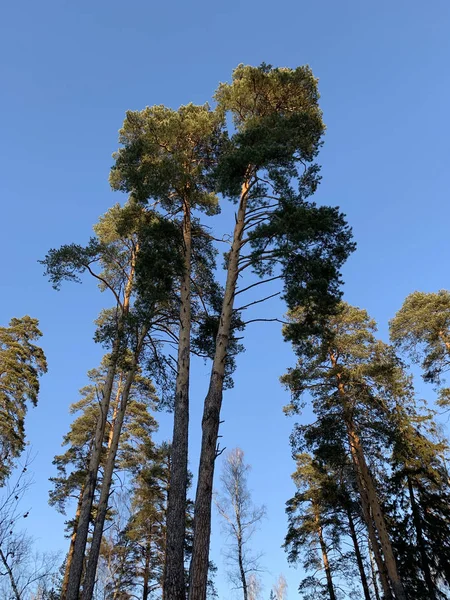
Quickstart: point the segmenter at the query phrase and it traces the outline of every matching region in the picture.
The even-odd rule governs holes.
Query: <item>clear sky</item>
[[[91,286],[68,285],[57,294],[45,280],[37,260],[50,248],[67,242],[85,242],[97,217],[122,198],[109,190],[108,174],[125,110],[156,104],[202,103],[209,100],[219,81],[229,80],[232,69],[240,62],[256,65],[262,62],[291,67],[308,63],[318,77],[327,132],[321,158],[324,179],[316,200],[341,206],[353,227],[358,249],[345,267],[345,300],[368,309],[385,337],[388,322],[407,294],[416,289],[430,291],[449,286],[448,263],[450,255],[449,210],[450,3],[446,0],[349,0],[207,1],[79,0],[3,1],[0,8],[1,138],[0,323],[5,326],[11,317],[27,314],[39,318],[50,371],[43,381],[39,407],[30,411],[27,426],[29,440],[37,454],[29,530],[44,548],[66,548],[62,519],[47,503],[48,477],[54,473],[51,461],[70,422],[68,407],[85,381],[85,372],[97,364],[102,351],[92,343],[93,321],[106,300]],[[290,586],[290,598],[294,597],[301,572],[288,569],[281,546],[286,528],[284,504],[293,492],[290,475],[293,469],[288,440],[293,423],[283,416],[281,408],[288,400],[277,379],[294,360],[289,347],[282,343],[277,325],[252,325],[246,334],[246,352],[239,358],[235,389],[225,394],[221,443],[228,447],[241,446],[253,468],[250,482],[256,500],[266,504],[268,515],[254,545],[264,550],[266,596],[277,575],[284,571]],[[193,373],[191,442],[191,469],[196,472],[201,408],[209,371],[201,366]],[[222,568],[220,531],[215,517],[212,547],[214,560]],[[161,417],[161,436],[170,436],[170,416]],[[222,600],[229,597],[223,577],[219,577]],[[216,227],[225,227],[226,211]]]

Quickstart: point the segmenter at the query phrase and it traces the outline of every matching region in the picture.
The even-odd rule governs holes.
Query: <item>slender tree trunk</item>
[[[108,442],[107,447],[108,451],[111,446],[113,438],[114,425],[119,407],[121,395],[123,374],[120,372],[116,395],[113,405],[113,412],[111,420],[111,424],[108,438]]]
[[[380,548],[373,521],[368,500],[364,491],[364,500],[365,508],[364,513],[368,530],[370,545],[377,565],[378,573],[383,590],[383,600],[391,600],[393,598],[386,567]]]
[[[16,600],[21,600],[21,598],[15,579],[14,575],[1,548],[0,549],[0,559],[4,566],[7,572],[13,592]]]
[[[85,558],[85,554],[92,508],[95,492],[104,439],[114,380],[116,373],[124,324],[124,320],[128,314],[134,279],[136,255],[138,248],[132,254],[128,279],[124,294],[123,306],[118,307],[119,313],[116,337],[114,341],[105,383],[102,390],[102,396],[100,404],[100,413],[97,422],[95,435],[83,495],[80,513],[74,546],[67,590],[66,600],[79,600],[81,582]]]
[[[322,559],[325,571],[327,583],[327,587],[330,600],[336,600],[336,596],[333,584],[331,571],[329,563],[328,554],[326,544],[323,535],[323,531],[318,512],[315,509],[315,518],[322,556]]]
[[[100,414],[97,423],[94,441],[86,481],[84,487],[79,517],[68,580],[66,600],[78,600],[84,563],[84,559],[92,508],[103,445],[107,417],[118,359],[120,336],[118,336],[115,342],[105,383],[102,392],[102,399],[100,405]]]
[[[425,580],[430,596],[430,600],[435,600],[436,596],[436,588],[434,584],[429,562],[426,550],[421,518],[415,497],[411,479],[408,475],[407,480],[412,512],[414,524],[417,536],[417,543],[421,558],[422,568]]]
[[[134,381],[141,351],[144,340],[148,329],[144,329],[139,336],[130,371],[128,372],[121,396],[121,400],[119,405],[114,423],[111,444],[107,455],[100,495],[97,511],[84,581],[82,597],[83,600],[91,600],[94,592],[96,574],[105,522],[111,490],[112,479],[115,467],[118,448],[131,387]]]
[[[350,534],[354,546],[355,554],[360,574],[361,582],[364,594],[365,600],[371,600],[368,584],[363,561],[360,549],[357,535],[353,518],[350,506],[347,506],[347,514],[349,525],[350,530]]]
[[[372,577],[372,582],[374,590],[376,600],[381,600],[378,588],[377,577],[374,561],[374,558],[371,546],[370,541],[369,542],[368,548],[371,567]]]
[[[243,593],[244,600],[248,600],[248,591],[245,571],[244,566],[243,553],[243,549],[242,534],[240,533],[237,540],[238,546],[238,564],[240,575],[242,585]]]
[[[163,583],[163,599],[168,600],[186,600],[186,587],[184,561],[184,552],[186,521],[186,501],[188,477],[188,437],[189,415],[189,381],[190,359],[191,317],[191,232],[190,205],[185,201],[184,206],[183,235],[184,245],[184,274],[181,282],[180,299],[180,320],[176,385],[172,444],[171,457],[172,462],[171,479],[168,496],[165,561]]]
[[[151,548],[148,540],[145,547],[145,561],[143,577],[143,591],[142,600],[148,600],[149,595],[150,591],[149,589],[150,563],[150,552]]]
[[[251,185],[251,175],[248,176],[242,187],[231,249],[228,258],[227,278],[223,303],[216,340],[216,345],[208,392],[204,404],[202,423],[202,441],[194,513],[194,534],[190,573],[189,600],[206,600],[211,526],[211,511],[214,471],[222,400],[226,358],[231,330],[234,301],[239,270],[239,260],[245,223],[248,195]]]
[[[60,600],[66,600],[67,589],[69,577],[69,574],[73,557],[74,547],[77,531],[78,524],[80,515],[84,488],[82,487],[80,491],[75,517],[73,531],[71,536],[71,540],[65,568],[63,580],[61,588],[61,596]]]

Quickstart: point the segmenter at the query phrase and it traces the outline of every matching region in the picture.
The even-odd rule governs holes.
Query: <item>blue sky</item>
[[[38,408],[29,411],[28,438],[37,454],[29,529],[45,547],[66,549],[62,518],[47,505],[48,478],[53,472],[51,461],[69,424],[68,407],[85,381],[85,372],[97,364],[102,351],[92,343],[95,316],[106,301],[92,285],[68,286],[56,294],[47,283],[37,262],[49,248],[72,241],[85,242],[97,217],[122,198],[109,190],[108,174],[125,110],[156,104],[205,103],[220,81],[229,80],[232,69],[240,62],[256,65],[263,61],[282,67],[309,63],[319,80],[327,132],[321,158],[324,179],[316,200],[343,207],[353,228],[358,248],[344,269],[346,300],[365,308],[379,322],[381,335],[386,336],[387,322],[413,289],[431,291],[447,286],[450,250],[448,194],[449,190],[450,4],[445,0],[382,0],[370,3],[362,0],[230,1],[222,4],[201,1],[152,3],[140,0],[8,1],[0,6],[1,148],[0,323],[5,326],[12,316],[30,315],[39,318],[49,365]],[[277,379],[294,360],[288,346],[283,344],[277,326],[250,326],[246,335],[246,352],[239,359],[235,388],[225,396],[221,442],[228,447],[241,446],[253,467],[250,483],[257,501],[267,505],[268,517],[254,543],[266,552],[265,597],[279,572],[285,572],[293,598],[301,572],[288,569],[281,546],[286,527],[284,504],[292,492],[289,434],[293,424],[280,411],[287,398]],[[192,376],[192,471],[196,470],[201,408],[209,371],[200,364]],[[220,531],[215,518],[212,548],[214,558],[221,568]],[[169,437],[171,416],[161,417],[161,436]],[[216,227],[230,227],[226,210]],[[221,600],[230,597],[220,576]],[[432,391],[420,385],[420,391],[432,395]]]

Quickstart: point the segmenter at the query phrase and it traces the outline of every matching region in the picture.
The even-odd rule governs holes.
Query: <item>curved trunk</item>
[[[211,511],[214,471],[222,400],[226,358],[231,329],[234,301],[239,270],[239,260],[245,223],[248,195],[251,184],[251,175],[243,184],[237,213],[232,245],[228,258],[227,277],[224,297],[216,340],[216,344],[209,388],[204,404],[202,423],[202,441],[194,513],[194,536],[190,571],[189,600],[206,600],[211,524]]]
[[[184,274],[181,282],[180,299],[180,319],[177,370],[171,459],[172,463],[171,479],[168,498],[166,544],[163,586],[163,598],[167,600],[186,600],[186,588],[184,558],[184,552],[186,521],[186,501],[188,477],[188,437],[189,415],[189,381],[190,359],[191,317],[191,232],[190,205],[185,202],[184,209],[183,231],[184,249]]]
[[[354,549],[359,571],[365,600],[371,600],[367,579],[360,549],[358,539],[352,514],[350,507],[347,507],[347,514],[350,531],[350,535],[354,546]]]
[[[114,422],[111,442],[106,460],[96,517],[94,525],[94,529],[84,581],[82,597],[83,600],[91,600],[92,598],[95,585],[95,580],[105,522],[111,490],[112,479],[115,467],[118,448],[131,387],[134,381],[140,353],[142,348],[143,342],[147,333],[146,329],[141,332],[132,365],[125,382]]]

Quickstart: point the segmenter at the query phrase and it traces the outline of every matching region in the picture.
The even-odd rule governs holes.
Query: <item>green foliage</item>
[[[191,208],[201,209],[212,215],[218,208],[218,200],[214,190],[210,171],[215,162],[221,136],[222,118],[219,113],[211,110],[208,105],[198,106],[190,104],[175,110],[162,106],[148,107],[142,111],[128,111],[122,128],[119,134],[119,140],[123,147],[114,154],[115,163],[111,171],[110,182],[113,189],[130,193],[132,197],[141,202],[147,202],[151,199],[161,203],[163,209],[175,212],[187,194]]]
[[[47,371],[47,364],[43,350],[33,343],[41,337],[37,319],[26,316],[19,319],[15,318],[11,319],[8,327],[0,327],[0,486],[4,484],[5,480],[10,474],[15,461],[25,448],[25,420],[28,402],[36,407],[39,391],[39,377]]]
[[[291,175],[295,174],[295,164],[301,160],[309,163],[316,156],[324,129],[321,112],[318,103],[317,81],[309,67],[299,67],[293,70],[286,68],[273,68],[269,66],[252,67],[240,64],[234,71],[231,84],[221,83],[215,95],[219,111],[232,113],[237,132],[225,146],[217,172],[220,191],[231,196],[237,196],[240,192],[240,186],[250,166],[255,169],[281,169]]]
[[[450,363],[450,292],[441,289],[438,293],[413,292],[405,300],[402,307],[390,323],[390,333],[392,342],[407,353],[413,361],[421,364],[424,380],[440,385],[442,381],[442,376],[449,369]],[[443,390],[442,396],[443,404],[447,404],[448,390]]]

